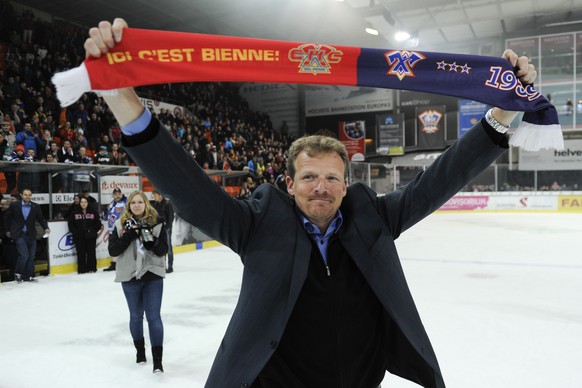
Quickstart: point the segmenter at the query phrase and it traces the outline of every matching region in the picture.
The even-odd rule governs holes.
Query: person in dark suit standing
[[[165,198],[158,190],[153,190],[152,195],[154,199],[150,201],[152,206],[156,209],[160,218],[162,219],[165,226],[167,236],[168,248],[168,261],[167,266],[166,273],[173,273],[173,264],[174,260],[173,253],[171,238],[172,232],[172,226],[174,218],[174,210],[172,205],[170,201]]]
[[[271,185],[260,185],[248,200],[240,201],[231,197],[205,173],[162,124],[145,109],[133,88],[123,88],[103,97],[122,127],[124,148],[155,186],[172,200],[177,215],[236,252],[244,265],[240,296],[216,356],[205,386],[209,388],[340,387],[374,388],[380,385],[387,371],[425,387],[444,388],[445,384],[436,356],[409,289],[394,242],[401,234],[436,210],[488,167],[508,148],[507,127],[518,113],[492,108],[489,113],[411,182],[397,190],[381,196],[362,183],[348,184],[349,159],[345,146],[337,139],[325,136],[306,136],[295,141],[289,151],[286,181],[288,194]],[[103,56],[123,39],[123,29],[128,26],[123,19],[116,19],[113,25],[104,21],[90,31],[85,46],[87,57]],[[503,56],[515,69],[515,75],[524,84],[532,84],[537,74],[527,58],[507,49]]]
[[[4,215],[10,206],[11,200],[10,198],[4,198],[0,193],[0,239],[1,261],[5,267],[9,269],[9,274],[6,280],[14,280],[14,271],[17,258],[17,251],[14,242],[10,239],[9,226],[4,223]]]
[[[10,238],[15,242],[18,254],[15,270],[15,280],[19,283],[24,281],[33,282],[37,281],[34,277],[34,258],[36,251],[36,221],[40,224],[44,230],[45,234],[49,234],[50,230],[47,222],[43,216],[39,205],[31,201],[32,195],[32,191],[25,187],[22,191],[22,200],[13,202],[5,213],[4,217],[5,223],[10,229]]]

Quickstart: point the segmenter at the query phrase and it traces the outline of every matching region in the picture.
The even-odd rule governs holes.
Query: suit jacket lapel
[[[292,272],[291,287],[289,294],[289,299],[287,302],[287,316],[291,316],[290,315],[304,283],[307,275],[312,246],[308,236],[300,220],[296,224],[296,232],[295,230],[296,241],[295,248],[296,250],[293,256],[294,260]]]

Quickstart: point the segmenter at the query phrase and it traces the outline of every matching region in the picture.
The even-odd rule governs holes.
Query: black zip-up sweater
[[[386,369],[386,358],[382,351],[385,347],[384,316],[382,306],[353,261],[346,252],[335,234],[330,240],[328,248],[328,259],[329,275],[314,241],[306,280],[277,349],[252,386],[258,388],[375,388],[382,382]]]

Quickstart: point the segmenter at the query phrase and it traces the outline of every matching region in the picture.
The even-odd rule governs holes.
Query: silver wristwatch
[[[488,124],[496,131],[500,133],[504,134],[509,130],[509,126],[506,126],[502,124],[498,121],[492,116],[492,113],[493,107],[486,112],[485,119]]]

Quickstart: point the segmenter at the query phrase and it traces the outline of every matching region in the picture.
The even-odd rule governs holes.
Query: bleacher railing
[[[553,191],[566,192],[576,192],[582,190],[582,170],[538,171],[517,171],[514,166],[500,164],[491,166],[464,188],[460,192],[549,192]],[[349,179],[350,183],[360,182],[368,185],[379,194],[385,194],[396,190],[412,181],[417,175],[429,166],[407,166],[373,163],[361,163],[351,162],[349,172]]]

